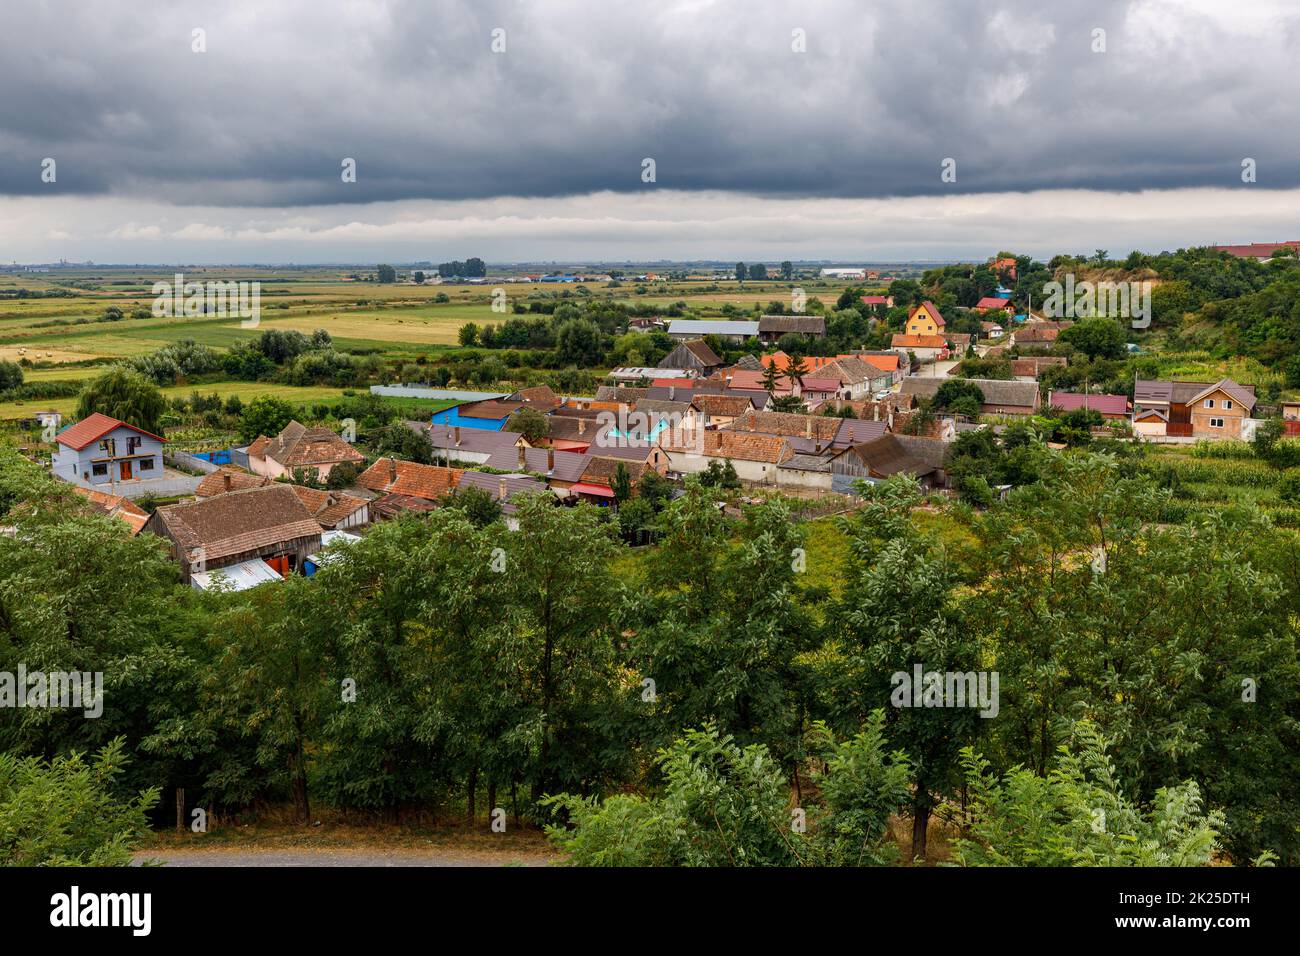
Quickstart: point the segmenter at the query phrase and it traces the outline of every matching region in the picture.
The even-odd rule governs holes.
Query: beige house
[[[364,456],[332,431],[324,428],[308,428],[293,420],[274,438],[259,436],[248,448],[249,469],[256,474],[272,478],[292,477],[295,471],[314,471],[319,482],[325,480],[334,466],[346,462],[364,462]]]
[[[1256,401],[1255,396],[1230,379],[1224,379],[1194,396],[1187,402],[1191,420],[1193,436],[1197,438],[1230,438],[1239,440],[1243,438],[1243,423],[1249,418]]]

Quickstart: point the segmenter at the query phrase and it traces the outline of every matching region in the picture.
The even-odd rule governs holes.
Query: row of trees
[[[1165,496],[1106,457],[1071,453],[1043,462],[1040,480],[989,511],[926,515],[918,487],[901,478],[867,489],[864,508],[841,524],[839,544],[815,546],[778,500],[750,507],[739,522],[723,517],[710,490],[694,481],[653,520],[660,546],[615,565],[617,525],[599,508],[557,508],[543,496],[519,499],[515,533],[456,508],[382,524],[308,578],[236,594],[203,594],[181,586],[158,542],[97,515],[10,451],[0,457],[0,514],[17,530],[0,551],[0,668],[103,671],[107,704],[98,721],[54,709],[4,710],[2,749],[43,758],[100,748],[120,735],[137,758],[121,780],[122,794],[178,785],[224,815],[288,800],[305,820],[314,801],[396,818],[488,806],[568,827],[609,859],[636,859],[610,823],[598,843],[584,824],[611,809],[602,799],[633,788],[667,822],[685,813],[673,790],[681,768],[761,747],[751,773],[770,811],[781,795],[815,821],[807,846],[780,827],[763,839],[801,859],[860,863],[887,857],[879,820],[899,808],[914,821],[908,854],[925,855],[930,816],[937,814],[974,840],[969,861],[1033,858],[1005,835],[1015,814],[1074,800],[1063,745],[1110,802],[1111,841],[1165,833],[1149,859],[1202,860],[1207,839],[1239,863],[1269,852],[1289,863],[1300,861],[1296,647],[1288,622],[1300,607],[1300,547],[1248,510],[1169,529],[1153,523]],[[989,720],[967,707],[896,707],[892,675],[917,665],[937,672],[999,672],[1000,705]],[[1083,719],[1109,742],[1107,778],[1098,777],[1100,747],[1080,736]],[[1170,793],[1188,810],[1165,827]],[[861,781],[837,795],[829,776]],[[692,859],[681,842],[656,852]],[[749,819],[740,802],[724,829]]]

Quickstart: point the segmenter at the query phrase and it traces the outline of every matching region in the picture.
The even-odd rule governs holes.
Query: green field
[[[432,359],[458,349],[458,331],[465,323],[498,324],[510,318],[516,305],[608,300],[666,308],[678,302],[701,317],[719,317],[726,304],[749,310],[755,304],[789,300],[791,283],[778,281],[747,282],[700,280],[565,284],[504,283],[499,286],[385,284],[351,279],[348,270],[315,268],[264,270],[230,268],[184,270],[185,282],[259,280],[261,315],[257,328],[245,328],[238,316],[153,316],[153,282],[174,280],[172,271],[70,270],[53,273],[0,275],[0,360],[23,362],[25,382],[85,381],[114,361],[144,354],[186,338],[220,350],[253,338],[263,330],[328,331],[339,350],[374,355],[393,363]],[[169,398],[196,390],[246,398],[269,393],[300,402],[340,396],[340,388],[305,388],[249,382],[222,382],[164,389]],[[0,403],[0,419],[22,418],[45,408],[70,413],[77,403],[74,397]],[[804,280],[799,286],[831,305],[846,285],[842,281]],[[493,288],[504,289],[508,312],[493,311]],[[126,316],[118,321],[98,321],[112,305]],[[16,290],[56,295],[49,298],[15,298]]]

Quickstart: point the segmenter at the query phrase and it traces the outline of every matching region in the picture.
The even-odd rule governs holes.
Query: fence
[[[163,457],[165,462],[179,468],[191,471],[197,471],[207,474],[219,470],[219,465],[213,462],[179,450],[170,450]]]

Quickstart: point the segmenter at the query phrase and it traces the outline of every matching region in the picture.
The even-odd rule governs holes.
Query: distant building
[[[1267,243],[1252,243],[1240,245],[1228,245],[1212,246],[1216,250],[1226,252],[1236,257],[1245,258],[1268,259],[1272,257],[1274,251],[1280,248],[1290,248],[1300,254],[1300,240]]]
[[[814,339],[824,338],[826,333],[826,321],[823,316],[813,315],[762,315],[759,320],[759,337],[766,344],[775,344],[785,334],[794,334]]]
[[[705,320],[675,319],[669,323],[667,333],[673,340],[686,341],[700,338],[707,335],[713,335],[724,341],[742,343],[759,335],[759,323],[755,321],[725,320]]]

